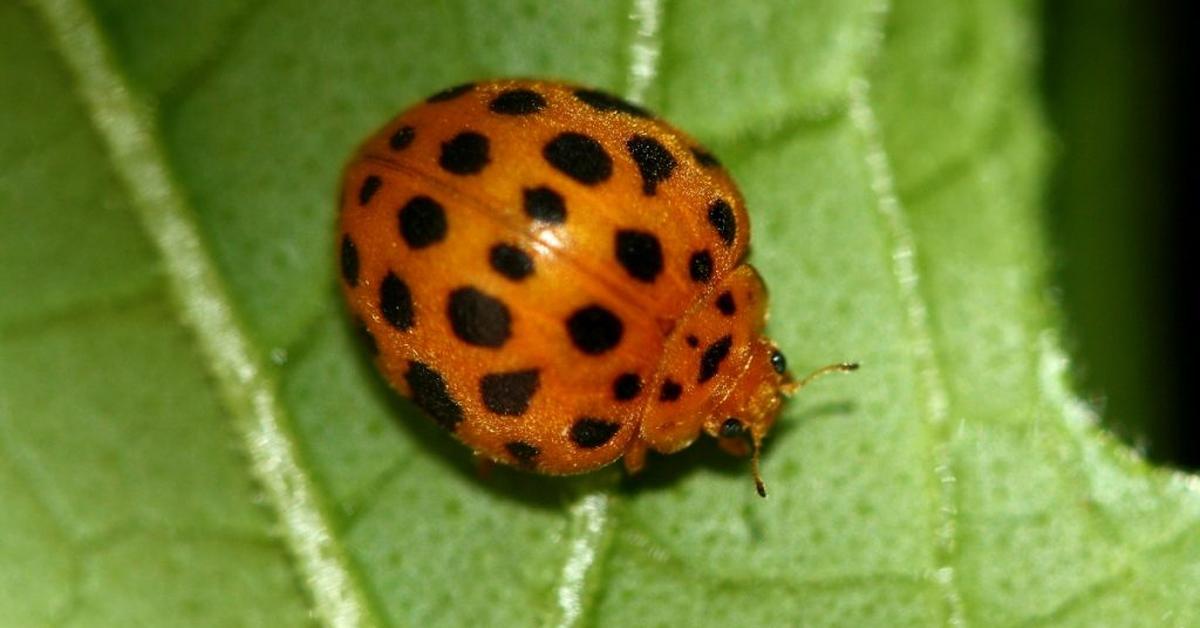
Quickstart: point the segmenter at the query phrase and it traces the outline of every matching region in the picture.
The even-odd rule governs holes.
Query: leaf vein
[[[588,621],[595,609],[587,593],[596,576],[608,545],[614,534],[612,503],[616,498],[609,487],[591,490],[582,496],[571,509],[568,525],[570,536],[567,541],[568,553],[555,588],[556,612],[551,623],[556,626],[580,626]],[[626,97],[635,102],[642,101],[651,82],[659,76],[658,64],[661,52],[662,0],[633,0],[630,18],[634,25],[627,78]]]
[[[634,0],[631,18],[635,26],[634,34],[630,46],[630,64],[626,97],[635,102],[643,101],[650,86],[660,73],[659,63],[662,51],[662,34],[663,0]]]
[[[155,109],[136,93],[122,72],[96,18],[82,0],[32,0],[73,78],[90,120],[108,152],[113,169],[126,188],[140,221],[159,251],[182,321],[194,331],[249,455],[252,472],[263,485],[281,523],[284,538],[311,596],[315,615],[330,626],[352,626],[378,624],[377,615],[337,537],[323,491],[307,469],[289,417],[279,399],[273,377],[234,312],[233,300],[203,243],[192,212],[173,179],[159,139],[155,136]]]
[[[555,589],[556,611],[549,625],[563,627],[586,625],[595,609],[588,593],[596,579],[600,564],[612,536],[612,502],[615,498],[607,489],[588,491],[571,507],[568,525],[569,533],[566,544],[568,549],[567,559],[561,567],[558,585]]]
[[[891,243],[892,276],[895,280],[905,312],[905,320],[918,376],[919,394],[922,398],[925,436],[931,445],[929,469],[935,508],[932,517],[935,526],[933,580],[939,588],[946,606],[945,623],[956,626],[965,625],[965,610],[953,559],[957,546],[956,474],[947,443],[949,439],[949,394],[935,348],[926,299],[921,290],[915,238],[897,194],[890,159],[883,144],[877,118],[870,100],[870,84],[866,78],[853,80],[850,92],[850,119],[866,147],[866,163],[871,189],[876,198],[875,208],[882,219]]]

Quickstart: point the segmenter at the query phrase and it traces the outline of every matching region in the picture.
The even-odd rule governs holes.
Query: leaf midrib
[[[249,456],[252,475],[261,483],[282,527],[283,535],[317,617],[332,626],[379,625],[380,617],[339,540],[324,489],[312,476],[302,456],[291,419],[278,398],[276,382],[243,325],[238,321],[234,301],[201,237],[193,213],[175,182],[155,129],[155,108],[140,98],[118,64],[92,11],[80,0],[32,0],[73,80],[88,119],[107,151],[111,167],[125,187],[141,224],[158,250],[181,322],[192,329]]]

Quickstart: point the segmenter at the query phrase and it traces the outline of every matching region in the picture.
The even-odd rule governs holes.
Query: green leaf
[[[1036,83],[1037,5],[1007,0],[771,3],[633,2],[274,3],[33,0],[0,8],[0,313],[0,625],[669,625],[1194,624],[1200,621],[1200,490],[1197,478],[1150,468],[1097,429],[1091,412],[1069,391],[1067,361],[1057,343],[1058,313],[1045,297],[1047,262],[1040,205],[1048,158]],[[468,453],[386,389],[358,348],[335,290],[332,228],[341,164],[360,138],[408,103],[456,81],[500,75],[556,76],[606,87],[643,101],[708,143],[740,180],[752,211],[755,262],[772,286],[772,331],[798,371],[845,358],[863,361],[859,374],[822,380],[790,403],[763,459],[771,499],[755,496],[745,462],[726,458],[708,442],[652,462],[643,476],[621,481],[615,469],[575,480],[534,477],[503,470],[479,479]]]

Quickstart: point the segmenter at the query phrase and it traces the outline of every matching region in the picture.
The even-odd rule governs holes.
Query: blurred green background
[[[1188,230],[1189,187],[1196,184],[1185,151],[1191,125],[1181,110],[1182,86],[1188,82],[1181,42],[1184,8],[1168,2],[1061,0],[1046,3],[1044,81],[1048,112],[1058,141],[1048,208],[1049,229],[1057,245],[1057,276],[1081,393],[1088,397],[1116,433],[1155,460],[1195,469],[1200,463],[1195,413],[1185,398],[1187,361],[1196,351],[1196,284],[1190,250],[1196,243],[1194,230]]]

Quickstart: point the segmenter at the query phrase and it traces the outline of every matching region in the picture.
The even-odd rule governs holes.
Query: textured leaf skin
[[[572,2],[336,3],[31,2],[0,7],[0,396],[0,625],[595,625],[1193,625],[1200,622],[1200,499],[1196,478],[1149,468],[1103,434],[1069,390],[1055,309],[1045,300],[1047,257],[1040,211],[1049,144],[1035,83],[1038,6],[1023,1],[765,2],[737,7],[692,1],[618,3]],[[563,77],[637,98],[707,143],[739,179],[753,215],[754,260],[772,288],[772,332],[797,370],[841,359],[861,360],[862,372],[821,382],[790,403],[763,460],[771,499],[755,496],[745,465],[702,443],[626,481],[615,471],[573,481],[499,471],[481,481],[467,453],[390,393],[371,369],[337,300],[331,243],[337,181],[344,158],[365,134],[412,100],[462,80],[503,75]],[[269,412],[313,499],[287,502],[253,438],[259,393],[274,401]],[[173,221],[193,228],[212,284],[193,294],[162,226]],[[308,558],[284,503],[300,503],[327,538],[332,559]],[[159,148],[147,165],[118,150],[125,138],[105,122],[115,110]],[[137,106],[127,110],[87,96],[88,79],[111,76]],[[259,375],[243,381],[220,358],[227,331]],[[206,318],[194,294],[216,295],[233,323]],[[165,172],[167,207],[132,172]],[[97,34],[109,61],[80,53],[80,32]],[[331,576],[347,595],[329,597],[310,584]],[[82,31],[62,15],[85,15]]]

